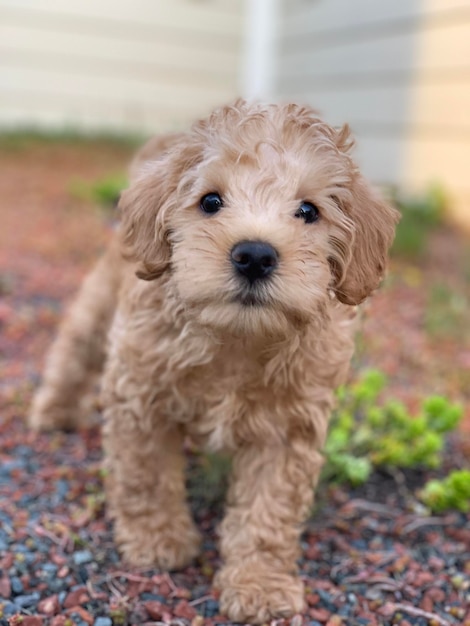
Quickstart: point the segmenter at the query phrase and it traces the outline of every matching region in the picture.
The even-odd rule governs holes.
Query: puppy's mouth
[[[244,307],[263,307],[269,305],[270,299],[263,289],[261,290],[257,288],[252,287],[250,288],[241,290],[233,297],[232,301],[236,303],[240,304]]]

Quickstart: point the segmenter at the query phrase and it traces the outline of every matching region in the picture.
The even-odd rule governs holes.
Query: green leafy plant
[[[403,404],[394,400],[382,404],[378,400],[386,382],[385,376],[378,371],[369,371],[354,385],[339,390],[339,407],[333,417],[327,442],[325,447],[326,461],[324,473],[326,478],[338,481],[347,481],[355,485],[365,483],[374,468],[381,467],[397,467],[402,468],[417,467],[438,468],[441,462],[441,454],[445,440],[445,434],[455,428],[461,418],[462,410],[460,406],[451,403],[441,396],[433,396],[425,400],[418,415],[412,417]]]
[[[400,211],[402,216],[397,228],[396,235],[392,250],[395,255],[409,259],[413,259],[421,257],[425,251],[430,232],[438,226],[442,221],[446,203],[445,195],[441,186],[433,183],[424,194],[418,197],[406,197],[392,191],[392,200]]]
[[[115,206],[119,198],[121,191],[127,187],[127,177],[121,173],[117,173],[91,183],[83,180],[75,180],[70,183],[69,190],[74,197],[92,202],[106,207]]]
[[[419,497],[428,508],[437,513],[452,509],[456,509],[463,512],[470,511],[470,470],[453,470],[448,476],[441,480],[430,480],[419,493]]]

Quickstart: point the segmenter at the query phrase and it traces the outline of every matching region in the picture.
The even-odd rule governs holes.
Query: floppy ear
[[[347,199],[343,200],[342,208],[350,222],[350,242],[345,242],[347,246],[351,246],[349,252],[349,263],[333,263],[333,271],[337,283],[333,286],[338,299],[345,304],[355,305],[360,303],[377,288],[383,277],[386,267],[388,251],[393,241],[396,225],[400,217],[398,211],[387,204],[372,190],[361,175],[357,173],[355,177]],[[345,257],[345,249],[340,256]]]
[[[171,229],[169,221],[178,201],[178,191],[185,176],[202,158],[201,147],[197,140],[191,142],[188,134],[176,133],[152,139],[139,151],[132,164],[131,171],[132,180],[129,188],[122,193],[119,204],[121,218],[120,237],[123,257],[129,260],[139,262],[136,273],[139,278],[146,280],[153,280],[160,276],[170,265],[171,257],[171,247],[168,239]]]
[[[172,195],[176,189],[176,181],[172,181],[166,171],[166,159],[162,158],[155,163],[126,190],[121,195],[119,206],[121,221],[119,229],[123,257],[128,260],[137,261],[138,265],[136,273],[138,277],[147,280],[153,280],[162,274],[169,265],[170,261],[170,249],[168,241],[167,215],[170,209]]]

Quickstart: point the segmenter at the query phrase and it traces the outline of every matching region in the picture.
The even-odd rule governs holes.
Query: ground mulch
[[[67,303],[112,232],[112,217],[71,192],[71,181],[78,178],[92,180],[123,169],[130,155],[129,147],[107,142],[30,142],[0,146],[0,626],[105,626],[133,624],[174,624],[178,626],[226,624],[211,586],[212,575],[220,564],[216,529],[223,510],[221,499],[194,487],[191,491],[191,505],[205,538],[201,557],[181,573],[131,569],[121,561],[114,544],[103,498],[100,435],[97,425],[73,434],[33,435],[25,425],[31,395],[39,380],[44,355]],[[299,567],[307,589],[305,613],[278,624],[339,626],[410,625],[423,626],[470,625],[470,514],[451,512],[434,517],[422,510],[412,494],[431,474],[422,470],[375,474],[366,486],[356,489],[324,487],[318,495],[316,508],[302,538],[303,555]],[[441,280],[463,294],[468,287],[464,264],[466,243],[452,230],[437,232],[431,244],[435,254],[415,264],[396,259],[387,286],[369,303],[354,368],[379,365],[391,378],[387,392],[414,407],[425,393],[443,392],[466,405],[466,418],[459,434],[448,441],[443,469],[466,465],[470,456],[468,398],[470,386],[470,347],[467,328],[438,332],[426,320],[429,288]],[[198,456],[190,458],[192,469],[200,463]]]

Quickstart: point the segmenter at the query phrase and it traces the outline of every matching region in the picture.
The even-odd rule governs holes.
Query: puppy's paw
[[[186,566],[199,554],[201,539],[199,532],[191,520],[186,517],[180,519],[176,518],[163,525],[156,526],[155,521],[146,518],[135,518],[128,521],[116,520],[115,531],[116,539],[124,559],[133,566],[146,567],[156,567],[166,570],[180,569]]]
[[[236,566],[225,566],[216,577],[215,586],[221,591],[220,600],[221,611],[233,621],[257,624],[268,622],[272,619],[289,617],[304,610],[304,587],[301,579],[290,575],[271,571],[265,566],[260,569],[240,564]]]
[[[64,430],[75,430],[83,419],[82,408],[78,404],[73,406],[70,403],[70,399],[59,398],[54,391],[46,386],[40,389],[36,394],[33,400],[29,417],[29,425],[32,429],[37,431]]]

